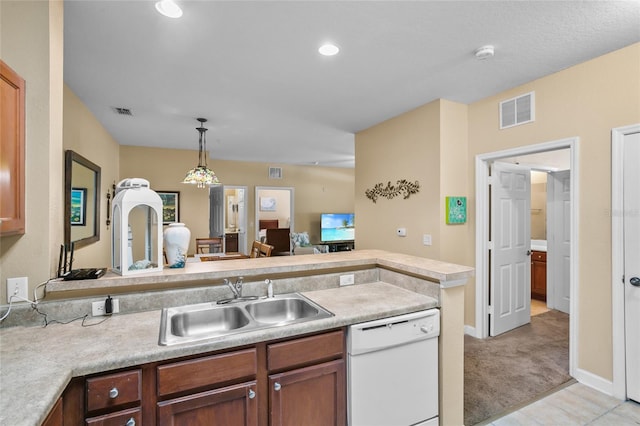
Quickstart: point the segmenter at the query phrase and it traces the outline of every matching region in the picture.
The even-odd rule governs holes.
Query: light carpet
[[[508,410],[511,407],[533,400],[538,396],[570,380],[569,371],[569,316],[561,312],[553,310],[531,317],[531,323],[495,337],[480,340],[465,334],[464,399],[464,425],[474,425]]]

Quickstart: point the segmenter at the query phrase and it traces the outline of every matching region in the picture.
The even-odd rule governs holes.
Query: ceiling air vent
[[[500,102],[500,129],[503,129],[535,121],[535,109],[534,105],[535,99],[535,92],[531,92],[526,94]]]
[[[121,115],[131,116],[133,115],[130,109],[126,108],[118,107],[112,107],[113,110],[116,114]]]
[[[278,167],[269,167],[269,179],[282,179],[282,168]]]

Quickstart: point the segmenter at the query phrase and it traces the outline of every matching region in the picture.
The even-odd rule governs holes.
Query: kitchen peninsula
[[[64,325],[54,324],[45,327],[29,324],[0,328],[0,381],[0,424],[40,425],[73,378],[190,356],[299,336],[305,336],[342,328],[352,324],[440,306],[442,313],[440,347],[440,424],[462,424],[463,314],[463,285],[473,274],[473,268],[407,255],[375,250],[356,250],[356,252],[187,264],[184,270],[165,270],[160,273],[123,277],[111,274],[97,280],[49,283],[47,301],[41,304],[42,310],[89,306],[92,299],[109,294],[120,299],[120,312],[97,326],[83,327],[79,321]],[[159,346],[160,308],[198,302],[210,302],[228,296],[229,288],[219,285],[223,279],[244,276],[246,295],[265,295],[264,278],[273,280],[276,293],[300,292],[335,315],[329,318],[208,340],[191,345]],[[340,275],[354,276],[355,285],[339,287]]]

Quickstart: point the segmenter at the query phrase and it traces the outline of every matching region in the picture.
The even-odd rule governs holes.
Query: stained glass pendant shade
[[[207,167],[206,158],[206,139],[205,134],[208,129],[204,127],[204,123],[208,120],[204,118],[197,118],[201,125],[195,129],[199,131],[199,156],[198,165],[194,168],[188,171],[182,183],[196,184],[198,188],[204,188],[213,185],[219,185],[220,181],[213,171]]]

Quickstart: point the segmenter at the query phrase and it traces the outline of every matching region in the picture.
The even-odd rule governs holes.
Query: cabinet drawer
[[[342,358],[344,353],[344,332],[341,330],[320,335],[303,338],[285,342],[268,345],[267,349],[268,363],[268,370],[270,371],[294,367],[333,359]]]
[[[238,234],[236,233],[227,233],[226,235],[225,233],[225,238],[228,240],[238,240]]]
[[[132,409],[124,410],[97,417],[86,419],[85,424],[88,426],[142,426],[142,413],[140,408],[134,408]]]
[[[129,403],[140,401],[141,397],[141,370],[134,370],[125,372],[90,378],[86,379],[86,391],[87,411],[89,412],[101,409],[117,407]]]
[[[212,356],[168,364],[157,367],[157,381],[158,395],[162,396],[197,388],[240,379],[255,378],[257,370],[257,357],[255,348],[230,353]]]
[[[546,262],[547,253],[545,252],[537,251],[533,251],[532,254],[532,260]]]

